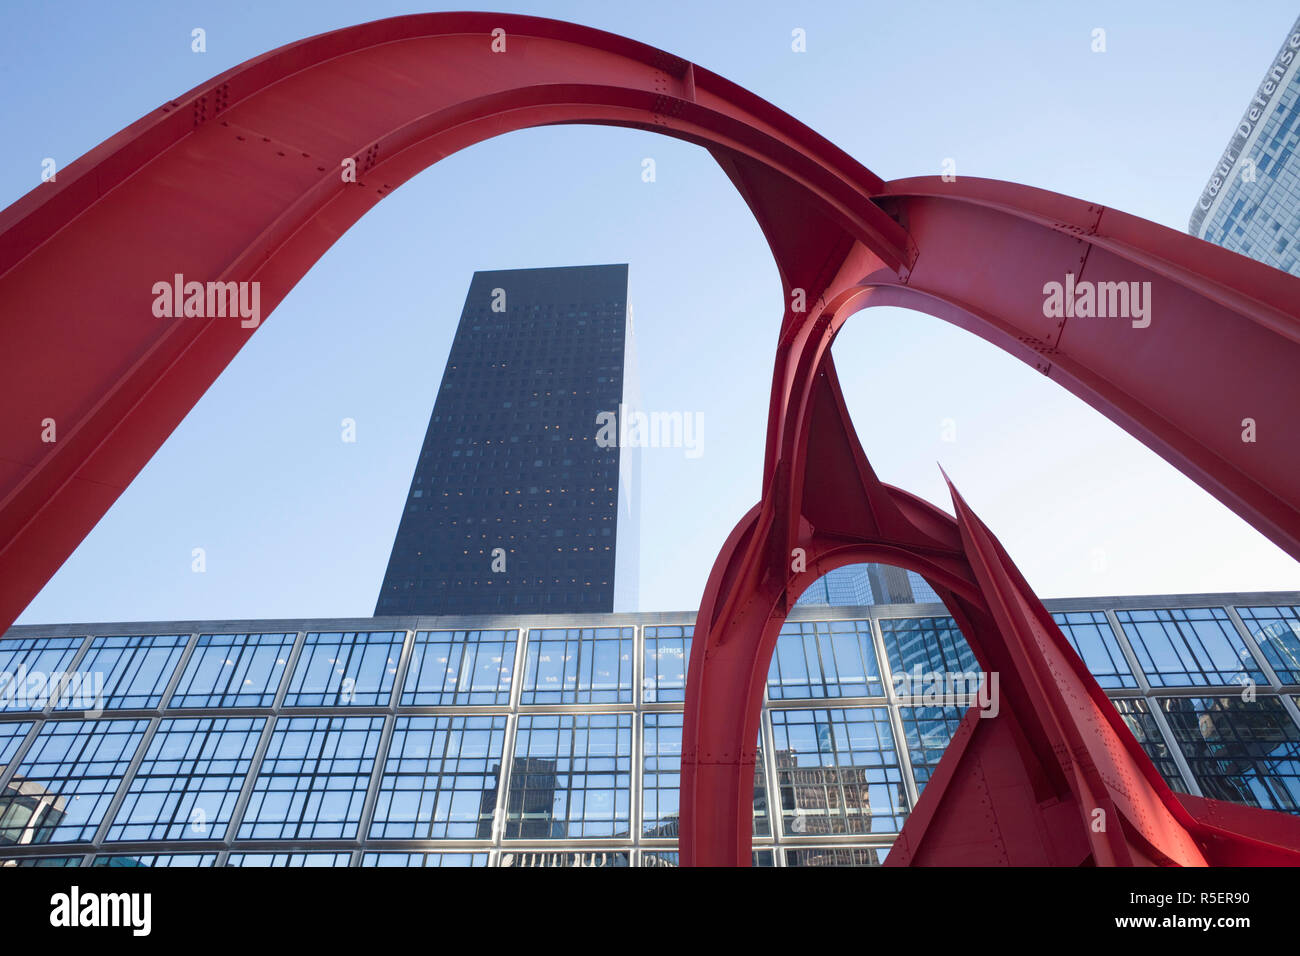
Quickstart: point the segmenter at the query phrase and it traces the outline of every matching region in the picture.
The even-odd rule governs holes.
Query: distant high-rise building
[[[598,440],[598,415],[621,412],[633,366],[627,264],[475,272],[472,279],[397,532],[375,614],[468,614],[636,610],[639,510],[638,452]]]
[[[1297,18],[1237,126],[1190,218],[1189,233],[1296,275],[1300,275],[1300,150],[1300,23]]]
[[[797,605],[832,606],[866,606],[878,604],[940,603],[937,593],[917,573],[893,566],[874,564],[853,564],[834,569],[815,581],[797,600]]]

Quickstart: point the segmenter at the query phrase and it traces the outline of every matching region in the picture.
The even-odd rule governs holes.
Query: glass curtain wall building
[[[1300,276],[1297,242],[1300,237],[1300,88],[1300,18],[1297,18],[1245,111],[1193,211],[1187,231],[1196,236]]]
[[[0,866],[676,866],[683,701],[694,614],[646,613],[14,626],[0,641]],[[754,864],[764,866],[848,866],[881,864],[937,765],[970,700],[936,700],[922,677],[976,672],[974,656],[941,604],[794,608],[780,635],[770,669],[762,715],[753,801]],[[1046,605],[1166,779],[1179,791],[1293,813],[1300,807],[1300,592],[1059,600]]]
[[[628,266],[622,264],[475,272],[471,282],[409,490],[376,607],[376,614],[450,614],[614,612],[617,581],[619,609],[635,609],[639,510],[639,458],[615,444],[599,443],[598,415],[623,413],[627,370],[636,373],[627,299]]]

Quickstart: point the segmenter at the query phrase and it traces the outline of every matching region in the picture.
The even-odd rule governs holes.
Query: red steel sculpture
[[[1286,435],[1300,402],[1300,280],[1206,242],[1095,204],[1007,182],[927,177],[885,183],[831,143],[750,92],[675,56],[622,37],[567,23],[507,14],[450,13],[399,17],[320,35],[259,56],[160,106],[0,213],[0,628],[7,627],[60,566],[257,329],[235,317],[156,317],[154,285],[162,281],[258,283],[265,316],[357,218],[412,176],[454,151],[511,130],[566,122],[634,127],[697,143],[714,155],[753,212],[774,254],[786,294],[770,401],[762,499],[736,526],[713,568],[698,616],[687,691],[681,785],[681,858],[684,865],[748,865],[755,750],[763,686],[778,629],[797,595],[819,575],[853,561],[889,562],[921,573],[946,602],[984,669],[1001,675],[998,716],[968,713],[887,859],[895,864],[1300,864],[1300,818],[1176,794],[1167,786],[997,541],[953,490],[955,517],[875,478],[852,429],[830,355],[831,342],[849,314],[872,305],[900,306],[930,313],[981,336],[1049,376],[1163,456],[1290,554],[1300,559],[1300,444]],[[1123,283],[1148,283],[1149,321],[1044,314],[1047,283],[1090,283],[1117,304]],[[1242,442],[1244,418],[1255,420],[1260,441]],[[345,160],[355,163],[356,182],[340,176]],[[41,439],[53,419],[58,441]]]

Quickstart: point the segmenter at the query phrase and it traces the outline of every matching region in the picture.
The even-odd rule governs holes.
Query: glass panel
[[[13,711],[40,711],[46,707],[57,683],[83,641],[83,637],[71,638],[21,638],[0,641],[0,712]]]
[[[913,594],[913,603],[924,604],[928,603],[941,604],[942,600],[933,588],[921,575],[909,570],[907,574]]]
[[[478,716],[397,717],[369,836],[376,839],[491,839],[507,716]]]
[[[629,852],[623,851],[589,850],[587,851],[564,853],[560,852],[508,851],[501,854],[499,865],[503,867],[626,867],[630,866]]]
[[[1081,658],[1100,686],[1104,688],[1134,688],[1139,685],[1121,650],[1116,636],[1105,613],[1100,611],[1083,611],[1054,613],[1053,618],[1071,645]]]
[[[757,758],[755,770],[753,811],[754,815],[752,833],[756,837],[771,837],[771,823],[768,811],[765,762],[763,754],[761,736],[757,743]]]
[[[693,632],[693,626],[646,626],[644,630],[643,687],[643,700],[647,703],[684,701],[687,672]]]
[[[488,852],[467,853],[397,852],[366,852],[362,858],[362,867],[486,867],[488,863]]]
[[[77,867],[81,866],[83,858],[80,854],[73,856],[19,857],[0,857],[0,867]]]
[[[875,603],[889,603],[888,595],[873,593],[873,582],[877,585],[876,590],[880,591],[881,580],[880,567],[867,564],[854,564],[833,569],[815,580],[795,602],[800,606],[836,606],[847,607],[871,605]],[[901,569],[890,569],[895,578],[904,576]]]
[[[883,693],[869,620],[823,621],[788,622],[781,628],[768,676],[768,696],[772,700],[860,696],[877,696]]]
[[[6,721],[0,723],[0,777],[4,774],[10,761],[34,724],[33,721]]]
[[[160,705],[162,696],[189,639],[189,635],[166,635],[162,636],[115,636],[94,638],[78,669],[81,674],[92,675],[97,687],[102,683],[104,709],[138,709],[155,708]],[[87,709],[65,689],[62,693],[57,709]]]
[[[250,801],[238,830],[239,839],[302,839],[355,838],[373,765],[384,723],[383,717],[298,717],[280,720],[275,726]]]
[[[966,712],[965,708],[953,706],[924,706],[920,707],[900,706],[899,711],[918,795],[932,776]]]
[[[1172,789],[1181,792],[1190,792],[1158,726],[1146,700],[1141,698],[1111,700],[1126,724],[1162,776]]]
[[[1247,678],[1257,684],[1267,684],[1223,607],[1116,611],[1116,618],[1122,625],[1148,681],[1153,687],[1218,685],[1244,682]]]
[[[785,848],[786,866],[793,867],[873,867],[883,865],[889,848],[877,847],[822,847],[820,848]]]
[[[401,700],[402,705],[438,706],[453,705],[509,705],[518,632],[514,630],[450,630],[417,632]]]
[[[523,689],[521,704],[604,703],[632,703],[633,638],[634,627],[603,627],[599,628],[538,629],[529,632]]]
[[[1260,646],[1261,650],[1283,684],[1300,684],[1300,609],[1294,606],[1267,606],[1263,607],[1240,607],[1236,609],[1242,620]]]
[[[173,707],[268,707],[273,704],[296,638],[292,633],[266,634],[204,634],[200,636],[169,704]]]
[[[308,633],[283,706],[388,706],[390,702],[405,632],[384,632]]]
[[[672,851],[656,849],[644,849],[641,854],[641,867],[675,868],[680,866],[680,855],[678,851]],[[774,867],[773,853],[772,849],[752,851],[752,867]]]
[[[171,840],[223,840],[238,796],[246,778],[266,720],[260,718],[195,718],[161,720],[106,838],[111,841]]]
[[[0,799],[0,844],[79,842],[91,840],[150,722],[140,719],[87,721],[73,720],[45,722]]]
[[[630,809],[632,714],[628,714],[520,715],[510,778],[505,836],[512,839],[583,838],[606,836],[629,837]]]
[[[349,867],[351,854],[346,852],[335,853],[325,852],[307,852],[303,853],[231,853],[225,866],[234,867]]]
[[[833,606],[844,607],[873,605],[941,603],[936,592],[919,574],[896,566],[876,564],[852,564],[833,569],[814,581],[797,599],[796,604],[802,606]]]
[[[1300,731],[1276,697],[1261,697],[1251,703],[1237,697],[1159,698],[1160,705],[1205,797],[1293,813],[1300,812]]]
[[[908,811],[907,797],[886,709],[882,707],[771,711],[783,833],[794,835],[845,833],[899,832]]]
[[[11,793],[16,798],[11,805],[0,804],[0,845],[16,843],[22,838],[11,833],[6,834],[4,828],[8,824],[20,833],[38,802],[34,796],[20,797],[18,792],[24,788],[19,782],[12,782],[3,793]],[[34,724],[34,721],[8,722],[0,722],[0,777],[6,772],[11,761]],[[7,864],[12,865],[34,865],[30,864]]]
[[[649,838],[677,838],[679,830],[679,800],[683,715],[679,713],[645,713],[643,717],[643,757],[642,834]],[[767,816],[764,762],[760,739],[757,744],[753,809],[753,835],[768,836],[770,832]]]
[[[210,867],[215,865],[217,853],[194,854],[116,855],[99,855],[92,860],[92,867],[153,867],[157,868]]]
[[[952,617],[932,617],[928,618],[883,618],[879,621],[887,657],[893,677],[896,682],[904,675],[915,677],[914,683],[926,684],[926,675],[962,674],[979,671],[979,666],[968,644]]]
[[[683,716],[675,713],[645,713],[643,717],[643,761],[642,832],[645,836],[655,838],[677,837],[679,830],[679,795]]]

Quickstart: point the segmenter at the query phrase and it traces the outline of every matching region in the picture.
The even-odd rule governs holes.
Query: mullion
[[[336,664],[340,664],[342,673],[332,670],[330,680],[332,684],[334,676],[338,676],[338,688],[334,695],[333,704],[342,706],[356,703],[359,692],[359,680],[360,666],[358,666],[358,677],[353,677],[352,700],[346,702],[343,697],[345,683],[352,674],[355,656],[359,654],[364,665],[364,654],[360,649],[360,634],[350,633],[340,635],[336,653]],[[347,659],[340,660],[345,654]]]
[[[1219,683],[1219,681],[1210,679],[1211,676],[1207,668],[1213,666],[1217,669],[1213,662],[1213,658],[1195,626],[1188,620],[1174,617],[1171,612],[1170,620],[1191,656],[1190,663],[1195,665],[1205,684]],[[1190,630],[1195,639],[1195,647],[1184,629],[1184,625]],[[1202,650],[1203,656],[1197,657],[1196,646]]]

